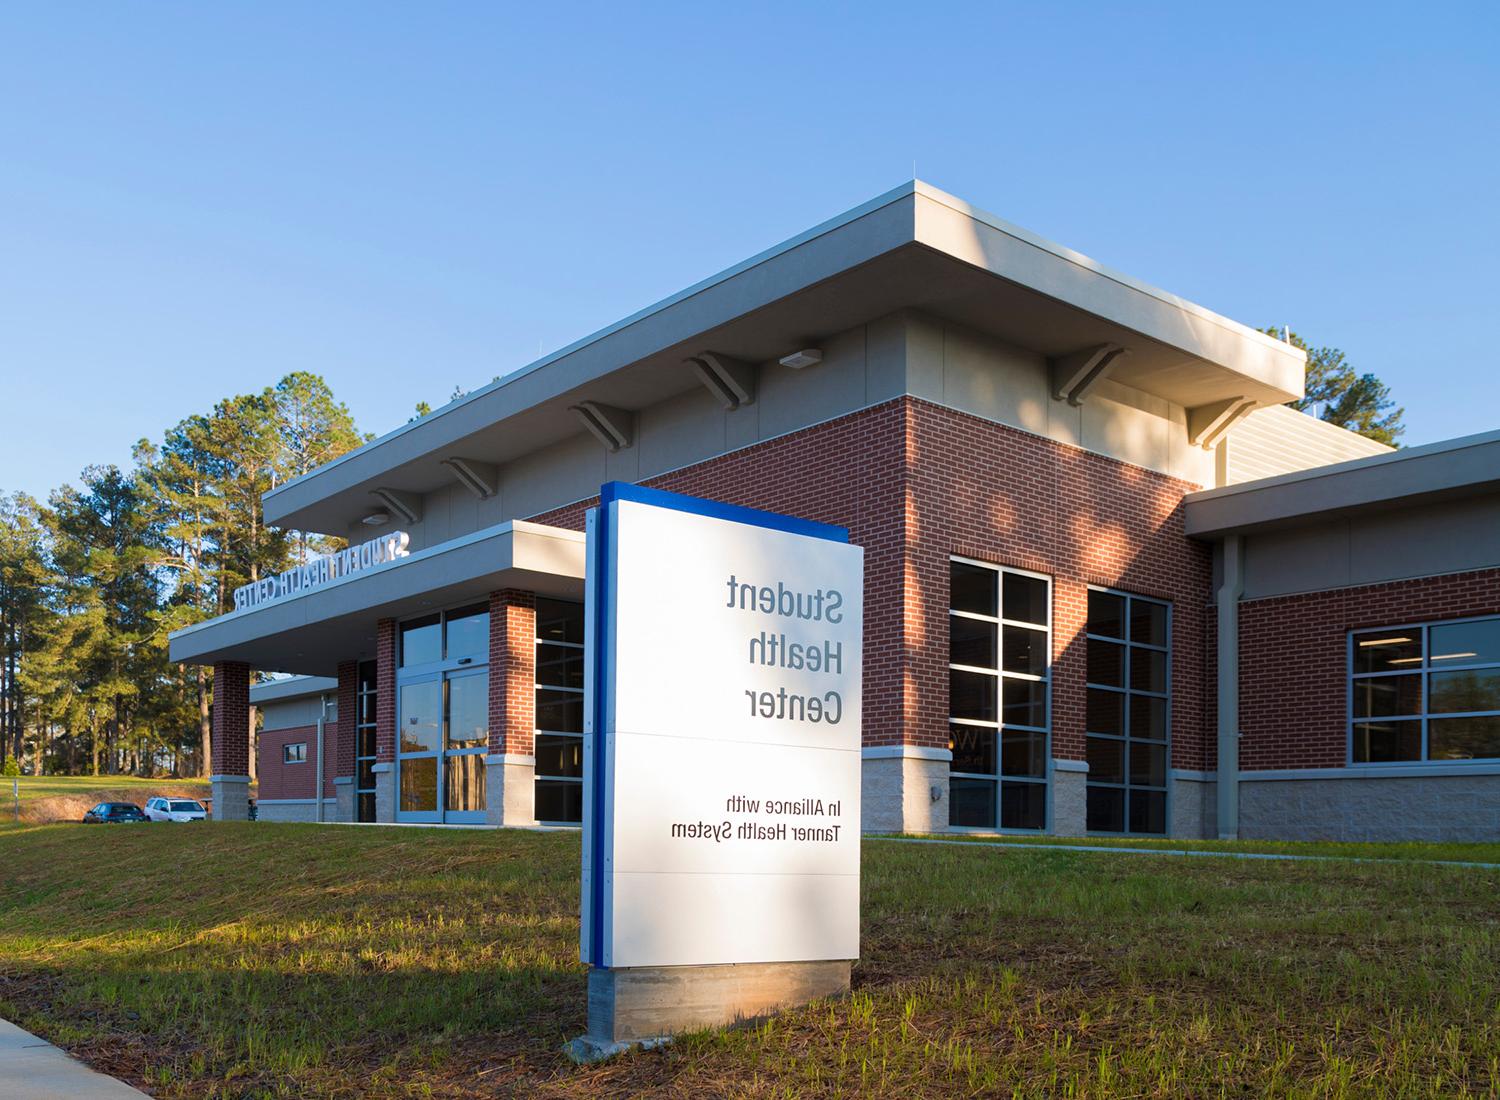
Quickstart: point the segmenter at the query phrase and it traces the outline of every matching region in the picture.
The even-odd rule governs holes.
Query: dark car
[[[82,819],[83,823],[143,823],[149,820],[140,807],[132,803],[118,802],[105,802],[97,805],[85,813]]]

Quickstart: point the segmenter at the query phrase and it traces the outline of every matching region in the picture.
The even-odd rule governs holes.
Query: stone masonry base
[[[1240,782],[1240,838],[1245,839],[1383,841],[1492,841],[1500,839],[1500,775],[1458,775],[1454,776],[1254,780]]]
[[[948,778],[950,754],[945,750],[924,749],[914,746],[865,748],[862,764],[861,827],[865,833],[929,833],[946,831],[948,827]]]

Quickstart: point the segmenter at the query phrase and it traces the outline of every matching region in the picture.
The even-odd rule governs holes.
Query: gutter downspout
[[[1217,828],[1219,839],[1237,839],[1239,832],[1239,658],[1239,604],[1244,588],[1242,535],[1226,535],[1221,544],[1222,578],[1216,595],[1217,617]]]
[[[315,806],[315,822],[320,823],[324,822],[324,802],[325,766],[324,761],[325,729],[328,706],[328,697],[326,693],[320,697],[321,710],[317,723],[317,756]]]

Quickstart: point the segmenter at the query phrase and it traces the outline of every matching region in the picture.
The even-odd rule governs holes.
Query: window
[[[356,821],[373,823],[376,819],[376,786],[374,768],[377,758],[376,741],[377,661],[364,661],[359,663],[357,671],[355,707],[355,779]]]
[[[540,598],[536,602],[535,744],[535,819],[545,823],[579,823],[582,819],[584,701],[584,607],[577,603]]]
[[[1049,753],[1050,585],[1046,577],[955,558],[950,563],[949,723],[950,727],[950,826],[956,828],[1042,830],[1046,821],[1046,767]]]
[[[1349,758],[1352,763],[1381,763],[1500,759],[1500,617],[1354,632],[1350,639],[1349,724]]]
[[[305,763],[307,758],[307,743],[289,743],[283,745],[283,764],[296,764]]]
[[[404,669],[447,662],[461,664],[488,664],[489,630],[488,605],[481,604],[422,617],[402,623],[400,630],[400,667]]]
[[[1090,832],[1161,834],[1166,833],[1166,791],[1169,762],[1170,701],[1170,606],[1161,601],[1124,593],[1097,589],[1089,591],[1086,636],[1087,686],[1086,690],[1087,828]]]

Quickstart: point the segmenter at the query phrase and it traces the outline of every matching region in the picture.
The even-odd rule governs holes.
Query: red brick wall
[[[268,731],[262,730],[258,739],[258,800],[292,799],[309,799],[314,797],[317,771],[317,729],[315,725]],[[305,763],[289,764],[283,763],[283,748],[286,744],[304,742],[307,746]],[[333,797],[331,778],[325,776],[325,797]],[[325,738],[332,731],[325,727]]]
[[[1053,588],[1052,752],[1057,758],[1084,759],[1087,585],[1103,585],[1172,602],[1172,765],[1196,770],[1211,766],[1212,740],[1204,731],[1203,618],[1211,587],[1211,550],[1184,535],[1182,496],[1200,486],[916,399],[910,404],[911,515],[913,600],[907,616],[922,644],[913,646],[907,739],[917,743],[946,746],[948,557],[954,554],[1050,574]]]
[[[380,619],[377,623],[376,737],[377,743],[377,762],[393,762],[395,758],[396,681],[396,622],[391,619]]]
[[[325,736],[334,738],[334,747],[330,754],[331,765],[328,781],[328,794],[333,795],[333,777],[354,776],[355,770],[357,705],[357,661],[345,661],[338,664],[337,711],[338,715],[336,729],[325,731]]]
[[[490,595],[489,752],[495,754],[531,755],[534,750],[533,738],[535,725],[535,596],[529,592],[507,589]]]
[[[1210,583],[1210,551],[1183,534],[1181,497],[1198,486],[909,397],[902,398],[645,481],[652,486],[846,526],[866,552],[864,740],[867,745],[907,743],[946,748],[948,557],[952,553],[1027,568],[1054,576],[1053,755],[1080,760],[1083,756],[1085,585],[1096,582],[1173,602],[1173,765],[1188,768],[1211,767],[1212,738],[1204,730],[1203,630]],[[538,522],[581,529],[589,500],[535,517]]]
[[[1347,762],[1347,635],[1350,630],[1500,613],[1500,568],[1243,602],[1240,611],[1240,763],[1243,770],[1344,766]]]
[[[214,665],[213,698],[211,721],[211,774],[245,776],[249,774],[249,743],[251,712],[249,701],[249,666],[240,662],[221,662]]]

